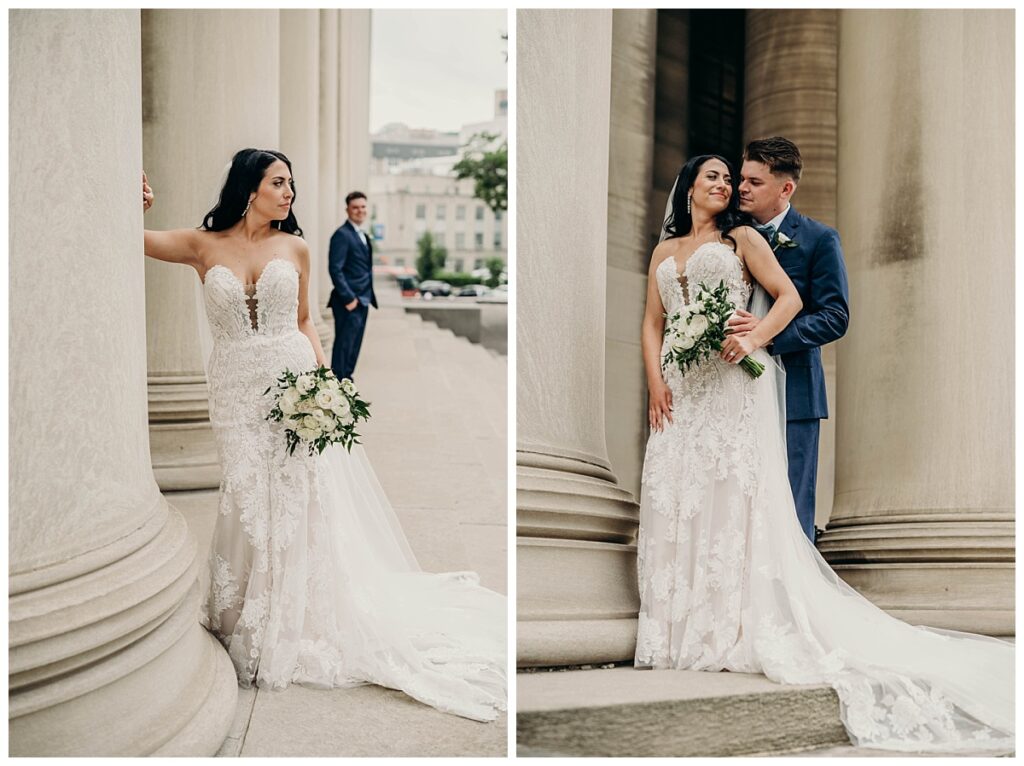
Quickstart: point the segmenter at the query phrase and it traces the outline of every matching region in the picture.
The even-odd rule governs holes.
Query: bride
[[[650,393],[650,434],[643,471],[638,558],[641,601],[635,665],[644,667],[760,673],[781,684],[830,684],[839,696],[842,721],[854,745],[908,751],[1012,751],[1014,654],[1012,644],[987,637],[908,625],[882,612],[836,576],[800,529],[787,476],[784,415],[781,411],[781,373],[763,348],[801,309],[801,299],[767,244],[735,206],[736,191],[730,165],[721,157],[703,154],[688,161],[678,176],[666,222],[667,238],[653,251],[641,343]],[[753,292],[752,312],[763,317],[752,332],[728,337],[719,356],[696,364],[684,376],[673,366],[662,372],[664,319],[691,301],[701,283],[713,287],[724,281],[733,304],[744,309]],[[738,364],[748,354],[768,367],[760,378],[751,378]]]
[[[369,683],[395,688],[441,710],[476,720],[493,720],[506,703],[506,598],[480,586],[474,573],[433,574],[421,572],[362,448],[333,446],[312,457],[300,449],[289,457],[281,424],[264,419],[273,404],[263,393],[286,368],[295,373],[328,364],[308,309],[310,255],[293,211],[296,194],[289,160],[279,152],[244,149],[234,155],[218,201],[198,229],[145,232],[145,255],[191,266],[198,272],[214,343],[208,366],[210,420],[215,434],[223,476],[210,562],[210,588],[201,620],[225,645],[241,684],[281,689],[294,682],[327,689]],[[143,176],[144,210],[153,204],[153,192]]]

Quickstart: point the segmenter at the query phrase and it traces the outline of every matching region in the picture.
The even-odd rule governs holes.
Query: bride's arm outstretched
[[[144,255],[163,261],[190,265],[199,270],[198,243],[198,232],[192,228],[166,231],[144,230]],[[143,173],[143,204],[145,213],[152,205],[155,197],[149,184],[145,173]]]
[[[658,245],[652,255],[649,272],[646,305],[642,324],[641,345],[649,392],[649,423],[651,430],[663,430],[663,418],[672,424],[672,394],[662,375],[661,362],[661,349],[665,325],[664,308],[661,298],[656,276],[657,267],[671,254],[671,246],[666,242]]]
[[[724,360],[737,363],[745,356],[766,345],[793,320],[802,308],[802,301],[793,283],[779,263],[765,239],[752,227],[744,226],[729,232],[737,242],[737,252],[752,276],[774,299],[773,306],[765,317],[759,321],[754,329],[749,332],[730,335],[723,345],[721,355]]]
[[[297,322],[299,330],[307,336],[314,350],[318,365],[329,367],[314,323],[310,315],[308,298],[309,286],[310,260],[308,244],[300,238],[296,237],[296,255],[300,273],[299,282],[299,296]]]

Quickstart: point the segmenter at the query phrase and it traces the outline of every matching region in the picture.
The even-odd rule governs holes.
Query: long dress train
[[[480,586],[474,573],[433,574],[421,572],[362,448],[329,447],[320,455],[309,456],[301,448],[288,456],[281,425],[264,419],[273,402],[263,392],[287,368],[295,372],[317,366],[310,340],[297,329],[298,273],[291,262],[278,257],[267,264],[250,295],[230,269],[216,265],[207,272],[202,292],[214,342],[208,368],[210,415],[223,471],[219,508],[209,563],[212,582],[201,620],[226,646],[241,684],[284,689],[290,682],[328,688],[370,683],[398,689],[438,709],[481,721],[491,720],[506,706],[506,598]]]
[[[643,472],[638,559],[641,605],[635,665],[645,667],[762,673],[777,683],[832,685],[840,698],[842,720],[854,745],[909,751],[1010,751],[1014,745],[1014,648],[1010,643],[983,636],[909,625],[884,613],[843,582],[830,568],[800,530],[788,481],[775,378],[770,373],[754,380],[741,368],[715,357],[690,368],[685,377],[672,367],[664,375],[673,395],[673,423],[649,436]],[[750,295],[737,255],[724,243],[707,243],[689,257],[682,278],[670,257],[655,272],[661,299],[669,314],[679,309],[702,282],[712,287],[724,280],[735,305],[745,306]],[[762,349],[754,355],[767,366],[774,364]]]

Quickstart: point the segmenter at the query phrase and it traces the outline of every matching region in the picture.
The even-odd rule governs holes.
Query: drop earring
[[[686,206],[687,214],[690,215],[691,213],[691,205],[692,195],[688,195],[687,198],[687,208]]]
[[[251,205],[251,200],[249,200],[242,214],[242,217],[245,217]]]

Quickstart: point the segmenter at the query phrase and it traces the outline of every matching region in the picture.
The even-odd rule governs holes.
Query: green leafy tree
[[[436,274],[443,269],[447,256],[447,252],[445,248],[437,244],[432,234],[428,230],[416,241],[419,253],[416,262],[416,268],[422,281],[434,279]]]
[[[484,202],[494,213],[507,210],[507,197],[508,149],[506,141],[495,147],[493,145],[498,136],[490,133],[480,133],[474,135],[466,145],[461,159],[453,167],[458,179],[472,178],[474,182],[474,196]]]
[[[497,287],[500,283],[500,276],[505,267],[504,261],[498,257],[493,257],[488,259],[485,263],[486,268],[490,271],[491,276],[486,282],[487,286],[491,288]]]

